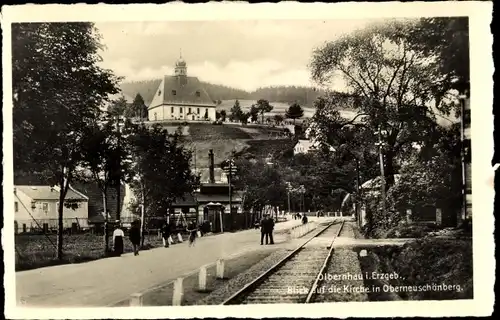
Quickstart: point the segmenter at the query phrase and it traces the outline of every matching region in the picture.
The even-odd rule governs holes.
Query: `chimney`
[[[214,154],[212,149],[210,149],[209,152],[209,182],[211,183],[215,183],[214,170]]]

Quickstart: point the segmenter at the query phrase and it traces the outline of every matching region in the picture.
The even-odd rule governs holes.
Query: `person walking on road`
[[[115,229],[113,233],[113,249],[114,255],[119,257],[124,251],[124,243],[123,239],[125,235],[124,234],[123,230],[121,229],[120,222],[118,219],[116,222],[115,220]]]
[[[162,225],[162,230],[161,228],[163,243],[164,247],[167,248],[169,247],[170,243],[169,244],[171,234],[170,229],[170,224],[166,222]]]
[[[308,222],[308,219],[306,215],[304,214],[302,218],[302,223],[305,224]]]
[[[141,240],[140,227],[139,222],[138,224],[137,221],[132,224],[131,230],[130,228],[129,238],[133,246],[134,254],[135,256],[139,255],[139,249]]]
[[[195,241],[197,234],[197,232],[198,230],[195,222],[191,222],[186,230],[189,234],[189,247],[193,246],[195,245]]]

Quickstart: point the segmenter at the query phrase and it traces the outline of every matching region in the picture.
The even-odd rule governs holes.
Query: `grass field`
[[[57,243],[56,235],[42,235],[25,234],[21,235],[16,235],[15,242],[16,253],[15,262],[16,271],[28,270],[43,267],[63,264],[78,263],[104,258],[104,240],[103,236],[88,234],[64,235],[63,244],[64,259],[61,261],[56,260],[56,249],[54,245]],[[144,244],[146,249],[162,246],[162,239],[156,235],[146,235]],[[124,249],[125,253],[134,251],[130,242],[126,237]]]

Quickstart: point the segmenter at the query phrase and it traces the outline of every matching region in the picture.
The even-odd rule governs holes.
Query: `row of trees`
[[[231,109],[231,112],[229,117],[231,121],[238,121],[245,124],[250,120],[252,122],[257,122],[260,114],[261,118],[261,123],[264,123],[264,114],[272,111],[274,107],[270,105],[268,100],[263,99],[259,99],[256,104],[253,104],[248,112],[243,111],[240,105],[239,100],[236,100],[234,105]],[[295,124],[295,120],[304,116],[304,112],[301,106],[296,102],[295,102],[288,108],[285,114],[285,118],[293,119]],[[279,115],[274,115],[274,121],[279,124],[284,120],[283,116]]]
[[[137,94],[134,99],[132,103],[128,103],[125,97],[121,96],[112,104],[110,106],[109,113],[114,116],[124,116],[128,118],[133,118],[148,119],[148,109],[144,101],[143,97],[139,94]]]
[[[388,200],[388,208],[378,208],[372,220],[372,226],[390,221],[394,224],[398,219],[389,219],[399,207],[411,205],[416,201],[428,203],[437,203],[437,198],[457,203],[457,183],[459,175],[460,149],[457,145],[458,133],[455,129],[444,129],[436,124],[436,117],[459,113],[460,102],[457,94],[467,94],[469,81],[468,68],[468,18],[428,18],[405,21],[397,20],[378,24],[342,37],[315,50],[310,67],[313,79],[323,85],[329,85],[334,75],[340,74],[346,83],[350,93],[349,97],[333,93],[317,100],[312,136],[319,141],[337,148],[344,146],[346,150],[357,150],[351,155],[354,160],[367,150],[377,153],[376,143],[382,143],[383,166]],[[357,113],[354,119],[343,119],[338,111],[350,104]],[[404,182],[396,187],[394,177],[396,173],[402,173]],[[448,144],[439,143],[446,136]],[[379,130],[383,133],[379,138],[376,134]]]
[[[107,202],[106,195],[107,188],[118,187],[125,181],[131,182],[134,189],[143,197],[142,204],[146,203],[150,212],[165,213],[170,204],[177,198],[196,187],[197,178],[192,175],[189,167],[190,154],[179,145],[179,135],[169,135],[167,131],[159,127],[147,128],[122,119],[126,106],[121,99],[115,102],[106,111],[104,106],[110,102],[109,97],[118,93],[119,80],[110,70],[102,69],[97,63],[100,59],[98,52],[101,47],[99,34],[92,23],[44,23],[14,24],[12,28],[13,44],[13,103],[14,169],[16,173],[31,173],[48,185],[59,187],[57,259],[63,259],[63,208],[70,205],[65,199],[70,185],[76,181],[91,181],[97,184],[102,191],[105,210]],[[143,103],[137,98],[138,106]]]

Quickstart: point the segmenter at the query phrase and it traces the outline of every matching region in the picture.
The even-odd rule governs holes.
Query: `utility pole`
[[[378,136],[378,141],[376,144],[379,148],[379,162],[380,166],[381,182],[381,192],[382,208],[385,213],[386,207],[386,187],[385,174],[383,156],[383,149],[382,132],[380,125],[377,132],[376,132]]]
[[[360,186],[360,175],[359,171],[360,171],[359,165],[359,161],[357,157],[355,157],[356,167],[356,190],[355,209],[355,218],[358,222],[359,220],[358,216],[359,212],[359,205],[358,203],[360,195],[359,196]]]
[[[117,195],[117,205],[116,220],[120,220],[121,210],[121,125],[120,121],[121,121],[120,116],[117,116],[117,131],[118,135],[117,140],[117,147],[118,163],[117,161],[118,169],[118,185],[116,189]]]

